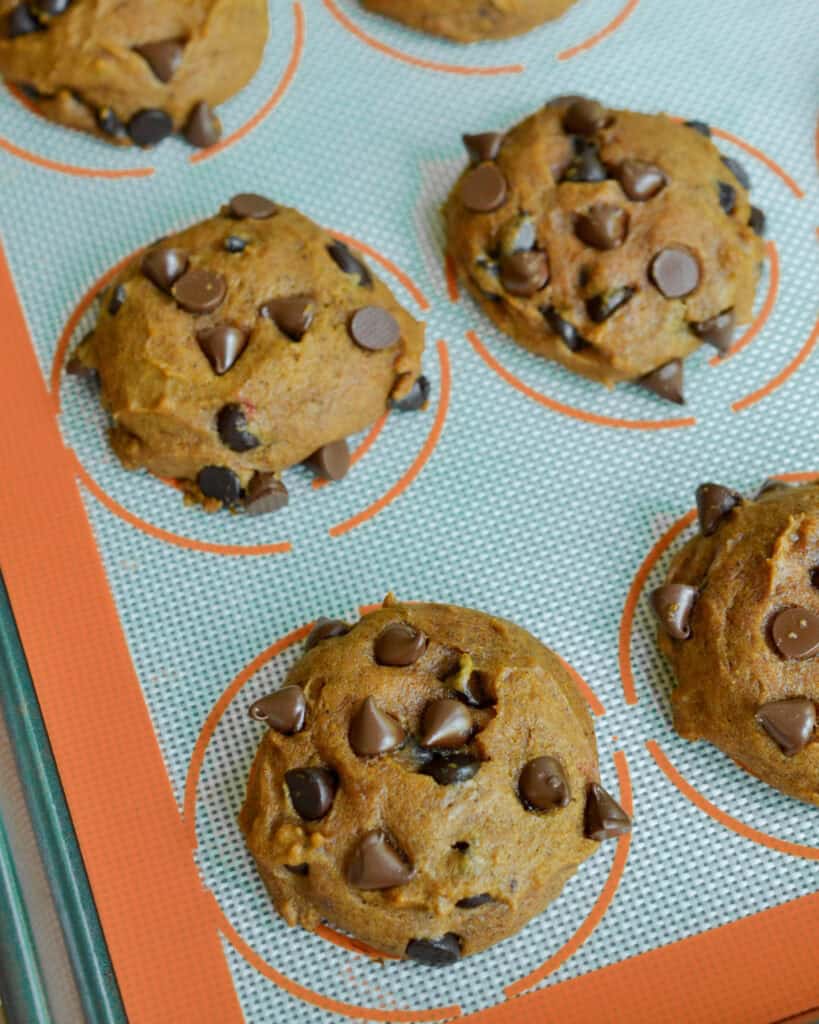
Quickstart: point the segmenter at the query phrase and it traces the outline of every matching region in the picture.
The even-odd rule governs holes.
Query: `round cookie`
[[[389,405],[403,409],[420,408],[429,391],[425,380],[419,377],[424,328],[399,306],[389,289],[371,273],[361,257],[298,212],[251,193],[235,196],[216,216],[154,244],[127,266],[103,295],[98,323],[68,363],[69,373],[98,373],[102,400],[113,419],[110,444],[127,469],[144,467],[159,477],[180,480],[186,492],[210,507],[243,505],[251,512],[273,511],[288,500],[279,472],[306,459],[320,476],[338,480],[350,463],[345,438],[374,422]]]
[[[245,87],[260,65],[269,28],[266,0],[137,0],[116,4],[95,0],[0,0],[0,73],[8,81],[22,86],[29,99],[45,117],[119,145],[153,146],[174,132],[181,132],[194,147],[210,146],[218,140],[222,129],[213,109]]]
[[[555,899],[568,879],[602,840],[629,831],[630,818],[600,786],[594,730],[585,701],[557,657],[520,627],[477,611],[436,604],[399,604],[389,595],[382,608],[363,617],[355,626],[321,619],[306,643],[307,650],[278,691],[252,705],[250,716],[268,725],[251,770],[240,825],[276,908],[289,924],[313,929],[324,919],[386,954],[441,966],[485,948],[514,933]]]
[[[734,160],[720,156],[704,124],[679,124],[668,117],[605,109],[596,101],[563,96],[507,132],[463,136],[472,165],[461,175],[445,206],[449,256],[484,312],[520,345],[607,385],[635,379],[668,400],[683,402],[682,360],[704,341],[724,352],[731,344],[734,326],[749,321],[763,253],[764,216],[749,205],[745,170]]]
[[[577,0],[480,0],[413,0],[409,3],[405,0],[363,0],[364,8],[397,20],[413,28],[463,43],[492,39],[499,39],[522,34],[563,14]]]
[[[678,684],[672,694],[675,728],[685,739],[706,739],[721,749],[741,767],[786,794],[819,805],[819,734],[816,729],[819,685],[819,483],[793,487],[771,481],[753,501],[717,484],[704,484],[697,491],[700,531],[673,559],[665,584],[651,593],[651,605],[659,622],[659,644],[671,665]]]

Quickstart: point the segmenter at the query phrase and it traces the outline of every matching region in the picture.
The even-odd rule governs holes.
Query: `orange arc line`
[[[412,280],[409,275],[388,258],[370,246],[353,237],[340,232],[328,229],[333,236],[365,254],[378,262],[393,276],[397,279],[412,296],[420,308],[424,311],[429,310],[430,304],[425,295],[421,290]]]
[[[460,296],[454,259],[449,252],[445,257],[445,274],[448,297],[452,303],[459,301]]]
[[[508,999],[516,996],[537,984],[568,960],[584,943],[600,923],[614,898],[625,870],[630,848],[631,834],[627,833],[619,839],[608,877],[589,914],[571,938],[552,956],[533,972],[503,989]],[[623,751],[615,751],[614,756],[620,791],[620,799],[623,807],[630,816],[633,812],[633,796],[627,760]]]
[[[375,442],[383,429],[386,423],[390,411],[385,411],[372,427],[367,435],[356,449],[350,454],[350,468],[354,465],[368,452]],[[319,489],[327,485],[330,481],[318,478],[313,481],[312,485],[314,489]]]
[[[437,344],[441,376],[439,401],[436,416],[427,439],[418,455],[407,471],[395,485],[380,498],[356,515],[330,528],[329,532],[331,536],[338,537],[352,530],[364,522],[373,518],[411,485],[424,467],[438,442],[448,410],[451,384],[449,359],[446,344],[440,339]]]
[[[638,701],[631,665],[631,636],[634,613],[647,579],[657,561],[686,527],[698,516],[695,510],[691,510],[671,527],[653,546],[638,570],[630,587],[624,607],[619,632],[619,666],[626,704],[635,705]]]
[[[712,126],[712,134],[731,142],[741,148],[764,164],[783,181],[798,199],[802,199],[805,193],[791,176],[775,161],[759,148],[723,129]]]
[[[45,121],[49,120],[45,116],[29,97],[24,94],[22,90],[12,83],[6,82],[6,88],[15,100],[33,115]]]
[[[0,147],[12,155],[39,167],[78,177],[111,179],[140,178],[154,175],[154,167],[122,169],[88,168],[61,163],[41,156],[17,146],[4,138],[0,136]]]
[[[630,0],[621,11],[610,23],[583,42],[563,51],[558,54],[558,60],[564,61],[568,60],[582,52],[590,49],[596,45],[619,28],[637,7],[639,0]]]
[[[687,427],[696,425],[694,417],[660,420],[630,420],[598,415],[559,402],[536,391],[521,381],[492,357],[473,331],[468,331],[466,335],[471,345],[488,366],[514,388],[531,399],[555,412],[589,423],[602,426],[628,429],[655,430]]]
[[[194,164],[208,159],[236,143],[250,133],[267,117],[283,98],[294,78],[299,66],[304,49],[305,31],[305,17],[300,3],[294,2],[293,9],[295,24],[293,44],[289,61],[282,78],[271,96],[259,110],[240,128],[214,145],[195,154],[188,159]]]
[[[792,856],[819,861],[819,848],[811,847],[789,842],[769,835],[753,828],[727,814],[708,800],[683,777],[671,763],[658,743],[653,740],[648,740],[645,745],[660,769],[674,786],[699,809],[720,824],[744,838],[773,850]]]
[[[79,458],[72,452],[75,474],[94,497],[110,511],[144,533],[182,548],[227,556],[257,556],[287,553],[293,550],[290,542],[282,542],[265,545],[242,546],[238,545],[223,545],[200,541],[169,532],[143,520],[136,516],[106,494],[81,464]]]
[[[315,934],[333,944],[350,952],[381,961],[400,961],[401,958],[377,950],[360,941],[336,931],[325,925],[319,925],[315,930]]]
[[[469,76],[493,76],[505,74],[520,74],[526,69],[521,64],[492,67],[480,67],[456,65],[431,61],[419,58],[387,45],[372,37],[359,27],[338,8],[333,0],[323,0],[324,5],[331,15],[349,32],[370,47],[397,60],[418,67],[439,72]]]
[[[765,244],[770,267],[769,285],[765,301],[756,318],[743,335],[722,355],[715,355],[709,361],[710,366],[716,366],[737,354],[750,344],[762,329],[770,316],[774,307],[778,294],[780,278],[780,268],[778,252],[776,245],[772,240]]]
[[[596,716],[601,717],[606,714],[605,708],[591,688],[572,665],[555,652],[555,655],[566,670]]]
[[[819,338],[819,320],[818,318],[809,337],[792,361],[778,374],[762,387],[731,404],[733,412],[739,412],[756,403],[777,389],[791,377],[809,357]]]

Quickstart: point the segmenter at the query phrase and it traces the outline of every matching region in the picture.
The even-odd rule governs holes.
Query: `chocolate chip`
[[[660,168],[648,162],[636,159],[627,159],[622,162],[617,169],[617,178],[625,194],[634,201],[642,202],[650,199],[657,195],[665,186],[667,182],[664,174]]]
[[[684,122],[685,126],[690,128],[703,136],[707,138],[711,138],[711,128],[707,123],[695,120],[689,120]]]
[[[73,356],[68,361],[65,369],[67,374],[78,378],[90,380],[98,378],[98,371],[82,362],[77,356]]]
[[[367,891],[384,890],[405,884],[411,880],[414,874],[413,868],[390,843],[385,833],[379,830],[372,830],[364,835],[359,842],[348,865],[347,874],[348,882],[356,888]]]
[[[221,305],[226,295],[227,287],[225,279],[222,275],[204,268],[190,268],[173,286],[172,293],[180,307],[186,311],[195,314],[204,314],[211,313]]]
[[[308,636],[305,642],[305,649],[309,650],[316,646],[324,640],[345,635],[350,632],[352,627],[344,621],[320,617],[316,622]]]
[[[431,776],[438,785],[446,786],[465,782],[476,776],[481,764],[480,760],[470,753],[457,753],[450,756],[438,755],[420,769],[422,774]]]
[[[584,831],[586,838],[598,841],[618,837],[627,833],[631,830],[631,819],[615,800],[599,785],[591,782],[588,789],[585,808]]]
[[[450,932],[437,939],[414,939],[409,942],[406,948],[405,954],[407,958],[428,966],[440,967],[452,965],[459,960],[461,955],[461,939],[454,933]]]
[[[361,348],[371,351],[377,351],[385,349],[397,344],[401,337],[401,329],[395,317],[384,308],[377,306],[368,306],[357,310],[352,316],[349,322],[348,331],[353,341]]]
[[[248,709],[250,717],[265,724],[270,728],[284,735],[294,735],[304,729],[307,707],[304,692],[300,686],[288,685],[257,701]]]
[[[305,877],[309,875],[309,866],[306,862],[298,865],[284,865],[285,870],[294,875]]]
[[[413,412],[425,408],[429,400],[431,389],[430,382],[426,376],[420,375],[416,379],[408,393],[401,399],[390,399],[389,404],[391,409],[402,412]]]
[[[583,98],[574,101],[566,110],[563,117],[563,126],[566,132],[577,135],[586,136],[591,136],[604,127],[610,120],[610,116],[605,108],[597,101]]]
[[[345,243],[335,239],[327,248],[328,253],[336,264],[345,274],[358,276],[360,286],[369,288],[373,287],[373,280],[368,268],[348,247]]]
[[[241,492],[240,481],[234,472],[227,467],[207,466],[197,475],[197,483],[203,495],[207,497],[216,499],[227,505],[235,504],[239,499]]]
[[[367,697],[357,708],[350,721],[348,739],[351,747],[359,756],[368,757],[378,756],[396,749],[402,745],[406,737],[406,732],[396,720],[382,711],[372,697]]]
[[[691,328],[695,335],[714,347],[721,353],[725,353],[730,349],[733,342],[735,324],[734,309],[728,309],[704,321],[689,323]]]
[[[129,121],[127,127],[128,134],[136,145],[145,148],[154,146],[172,134],[174,128],[172,119],[164,110],[148,108],[137,112]]]
[[[126,289],[122,284],[118,284],[111,290],[107,308],[110,315],[115,316],[123,306],[126,298]]]
[[[659,291],[668,299],[679,298],[690,294],[698,287],[700,280],[700,267],[698,261],[688,249],[672,246],[658,252],[652,259],[649,270],[650,278]]]
[[[693,608],[698,596],[697,588],[682,584],[666,584],[653,590],[650,596],[651,608],[664,631],[672,638],[678,640],[686,640],[691,636],[690,619]]]
[[[122,137],[126,132],[126,128],[120,119],[112,109],[106,106],[99,109],[96,113],[96,118],[98,126],[103,133],[114,138]]]
[[[790,698],[767,703],[759,708],[755,716],[757,722],[775,742],[786,756],[793,757],[804,749],[812,739],[817,722],[816,705],[812,700],[804,698]]]
[[[222,407],[217,415],[217,430],[222,443],[232,451],[239,453],[251,450],[259,446],[259,439],[247,430],[247,418],[242,405],[231,403]]]
[[[474,909],[489,903],[495,902],[492,896],[487,893],[482,893],[477,895],[460,899],[456,903],[456,907],[463,909]]]
[[[155,248],[146,252],[141,261],[141,271],[151,282],[163,291],[170,293],[172,286],[185,272],[188,268],[189,262],[188,254],[183,250],[178,248]]]
[[[819,589],[819,566],[815,566],[810,572],[810,576],[811,584],[814,588]],[[786,484],[783,486],[789,487],[790,485]],[[759,493],[763,493],[762,491]]]
[[[722,163],[728,168],[743,188],[747,190],[751,189],[751,181],[749,176],[743,165],[733,158],[728,156],[721,156]]]
[[[374,643],[373,652],[376,663],[383,666],[396,667],[404,667],[414,664],[422,655],[426,649],[427,641],[425,634],[407,623],[395,622],[388,625],[376,639]]]
[[[619,247],[625,241],[628,231],[628,215],[625,210],[615,205],[606,203],[596,203],[591,206],[587,213],[578,215],[575,221],[575,234],[583,243],[600,250],[609,250]]]
[[[226,324],[218,324],[211,327],[204,328],[197,332],[196,339],[200,348],[210,363],[215,373],[220,376],[227,372],[235,363],[246,347],[248,340],[248,333],[234,326]]]
[[[716,532],[723,519],[737,506],[742,503],[742,497],[738,492],[713,483],[707,483],[699,486],[696,492],[696,500],[700,530],[703,536],[710,536]]]
[[[322,479],[336,481],[342,479],[346,474],[350,465],[350,458],[349,449],[345,439],[327,443],[317,450],[306,460],[306,464]]]
[[[554,307],[547,307],[541,311],[550,329],[559,336],[566,346],[573,352],[578,352],[589,346],[589,342],[581,336],[577,328],[558,314]]]
[[[439,749],[456,749],[464,745],[472,734],[473,726],[471,716],[462,703],[456,700],[443,698],[433,701],[425,708],[422,718],[420,734],[420,741],[423,747]]]
[[[286,487],[282,481],[272,473],[255,472],[245,493],[244,506],[246,512],[251,515],[259,515],[271,513],[286,507],[289,501],[289,495]]]
[[[725,182],[720,181],[717,183],[719,203],[721,207],[726,214],[731,214],[735,208],[736,202],[736,189],[731,185]]]
[[[578,139],[581,145],[576,148],[574,157],[564,171],[561,180],[563,182],[588,183],[600,182],[606,180],[608,176],[606,169],[601,160],[596,146],[588,143],[582,139]]]
[[[682,360],[674,359],[638,379],[636,383],[656,394],[663,399],[679,405],[685,405],[685,400],[683,392],[684,376],[684,370]]]
[[[464,134],[462,138],[465,147],[473,164],[478,164],[496,159],[505,137],[503,133],[488,132],[476,134]]]
[[[632,298],[635,292],[633,288],[627,286],[600,293],[586,301],[587,312],[591,320],[596,323],[603,322]]]
[[[516,296],[530,298],[545,287],[549,280],[549,264],[547,254],[537,251],[521,251],[502,256],[500,264],[500,280],[506,292]]]
[[[43,27],[35,17],[34,17],[25,3],[20,3],[9,12],[7,24],[7,30],[9,38],[14,38],[42,30]]]
[[[244,251],[248,243],[246,240],[235,235],[230,235],[225,238],[223,245],[224,249],[228,252],[234,254],[240,253]]]
[[[297,296],[293,297],[270,300],[262,305],[259,309],[260,315],[273,321],[281,332],[292,341],[296,342],[300,341],[313,322],[315,311],[315,304],[312,298],[308,296]]]
[[[524,767],[518,781],[518,791],[521,801],[527,809],[544,811],[567,806],[570,801],[569,787],[561,764],[552,756],[542,756],[529,761]]]
[[[804,607],[796,606],[781,611],[776,615],[771,628],[771,635],[776,648],[786,660],[803,660],[814,656],[819,650],[819,616]]]
[[[309,767],[287,771],[284,777],[294,809],[301,818],[308,821],[315,821],[324,818],[332,807],[339,782],[335,773],[323,767]]]
[[[271,218],[278,210],[277,204],[265,197],[251,193],[242,193],[232,197],[229,203],[229,213],[235,218],[261,220]]]
[[[495,210],[502,206],[506,199],[508,189],[505,177],[495,164],[489,163],[483,163],[467,172],[463,178],[459,190],[459,195],[462,203],[468,210],[478,213],[487,213]]]
[[[24,82],[15,83],[17,89],[28,99],[35,101],[45,98],[45,94],[40,93],[38,89],[30,83]]]
[[[490,692],[484,674],[478,671],[472,670],[465,672],[461,671],[456,673],[445,680],[446,684],[453,689],[457,697],[465,702],[468,706],[476,708],[485,708],[494,705],[496,701]]]
[[[765,214],[759,207],[751,206],[748,224],[758,236],[763,237],[766,232],[766,218]]]
[[[155,77],[162,83],[169,83],[182,62],[184,47],[178,39],[167,39],[134,47],[135,52],[139,54],[148,64]]]
[[[194,107],[189,116],[184,128],[184,136],[191,145],[197,148],[208,148],[218,142],[221,136],[221,123],[208,103],[200,100]]]

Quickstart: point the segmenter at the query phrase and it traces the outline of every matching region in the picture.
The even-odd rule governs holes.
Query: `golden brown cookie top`
[[[665,585],[652,592],[652,604],[660,623],[660,645],[672,663],[678,684],[673,694],[675,726],[685,738],[708,738],[747,770],[788,794],[819,804],[819,737],[815,731],[819,684],[819,483],[791,487],[773,482],[755,500],[746,500],[728,488],[709,483],[698,489],[699,533],[674,558]]]
[[[489,39],[499,39],[524,33],[545,22],[563,14],[577,0],[506,0],[489,3],[484,0],[411,0],[363,0],[364,6],[373,11],[395,19],[416,29],[465,43]]]
[[[607,383],[638,378],[669,400],[682,401],[679,361],[705,340],[723,351],[731,344],[734,325],[749,320],[763,247],[750,223],[752,216],[744,170],[735,161],[724,159],[704,132],[666,117],[607,109],[595,101],[567,96],[551,103],[507,132],[464,137],[472,163],[459,179],[445,207],[449,252],[484,309],[521,344],[566,363],[571,369]],[[672,364],[659,378],[650,374]]]
[[[250,848],[283,916],[311,927],[322,916],[384,951],[421,960],[471,953],[515,931],[557,894],[566,878],[595,848],[593,841],[623,833],[630,823],[621,810],[598,785],[596,745],[588,708],[557,657],[518,626],[479,612],[445,605],[400,604],[391,600],[353,626],[322,620],[307,643],[308,650],[287,676],[283,689],[253,705],[250,715],[270,726],[258,750],[240,820]]]

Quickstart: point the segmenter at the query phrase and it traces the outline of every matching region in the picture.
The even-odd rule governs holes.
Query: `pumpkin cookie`
[[[397,20],[413,28],[464,43],[515,36],[526,32],[563,14],[577,0],[411,0],[363,0],[364,6],[370,10]]]

